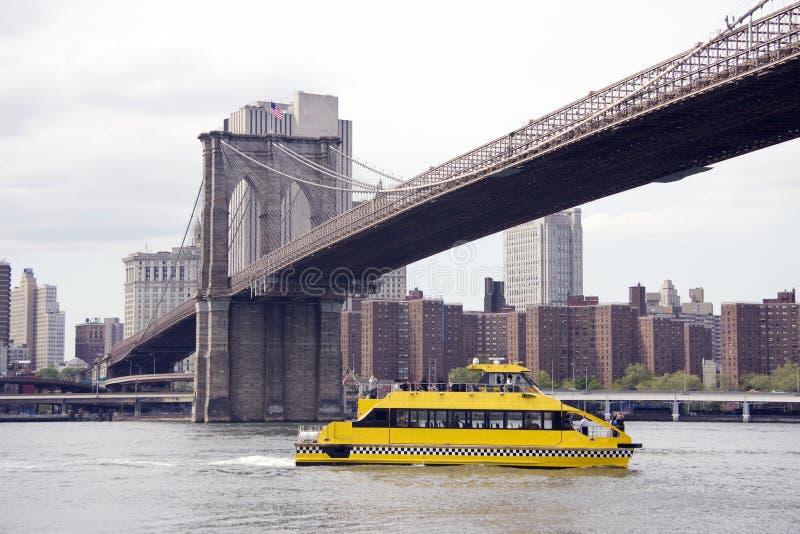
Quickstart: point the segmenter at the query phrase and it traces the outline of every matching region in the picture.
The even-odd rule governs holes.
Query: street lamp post
[[[585,386],[584,390],[587,391],[588,391],[588,362],[589,361],[585,362]]]

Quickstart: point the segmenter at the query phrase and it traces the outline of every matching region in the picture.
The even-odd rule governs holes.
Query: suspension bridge
[[[194,298],[148,324],[147,328],[119,344],[98,366],[99,376],[123,377],[133,365],[163,373],[187,355],[196,354],[194,421],[323,420],[341,414],[339,312],[345,293],[368,292],[378,275],[449,248],[561,210],[656,181],[670,182],[708,169],[714,163],[800,137],[800,1],[764,15],[762,3],[726,25],[715,37],[569,104],[500,137],[404,181],[351,158],[337,136],[246,135],[217,130],[199,135],[203,150],[203,180],[198,196],[201,258],[199,289]],[[297,199],[303,200],[308,217],[299,226],[291,213]],[[246,262],[230,252],[246,241]],[[373,178],[355,177],[354,166]]]

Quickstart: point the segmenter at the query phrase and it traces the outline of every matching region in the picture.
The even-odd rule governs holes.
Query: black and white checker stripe
[[[628,458],[632,456],[633,449],[575,449],[553,448],[530,448],[516,447],[512,448],[470,447],[413,446],[371,445],[356,445],[351,448],[351,455],[386,456],[408,455],[415,456],[475,457],[561,457],[584,458]],[[319,454],[324,452],[318,445],[297,445],[297,454]]]

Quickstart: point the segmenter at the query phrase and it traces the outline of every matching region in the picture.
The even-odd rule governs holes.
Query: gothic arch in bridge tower
[[[341,414],[339,331],[340,300],[297,292],[268,297],[245,294],[231,295],[230,277],[235,272],[337,214],[340,208],[341,191],[316,187],[315,183],[331,185],[337,179],[283,156],[278,143],[324,167],[331,168],[328,145],[337,143],[338,139],[240,135],[222,132],[200,135],[203,146],[203,204],[201,220],[201,253],[196,312],[196,344],[195,401],[193,405],[193,420],[198,422],[331,419]],[[286,385],[301,383],[306,387],[301,392]],[[304,181],[291,180],[295,175]]]
[[[287,139],[276,140],[262,137],[253,140],[251,136],[227,136],[222,140],[235,149],[222,146],[228,204],[228,274],[233,275],[269,252],[293,240],[338,214],[341,192],[318,187],[306,182],[335,185],[335,181],[323,173],[296,161],[274,146],[275,142],[291,146],[291,150],[318,164],[332,168],[334,163],[325,144]],[[278,171],[272,172],[236,153],[237,150]],[[302,181],[294,181],[285,175],[298,176]]]

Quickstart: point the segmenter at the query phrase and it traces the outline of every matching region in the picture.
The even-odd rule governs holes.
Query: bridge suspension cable
[[[204,186],[203,180],[201,180],[192,210],[184,232],[183,237],[178,252],[169,269],[169,277],[164,282],[158,301],[151,314],[145,326],[140,332],[136,345],[139,345],[150,327],[154,323],[170,282],[174,279],[177,265],[184,251],[186,239],[190,230]]]
[[[234,152],[243,158],[269,171],[294,181],[306,184],[307,185],[332,190],[350,192],[369,193],[373,193],[377,190],[373,188],[359,190],[355,189],[332,186],[303,179],[289,174],[269,166],[238,150],[231,145],[221,140],[221,144]]]
[[[388,179],[398,183],[400,183],[404,180],[395,177],[389,174],[374,168],[364,163],[357,160],[338,150],[331,145],[327,145],[329,149],[339,155],[347,159],[353,163],[377,174]]]
[[[432,182],[415,185],[408,185],[387,189],[355,189],[336,187],[309,181],[278,170],[263,163],[240,151],[224,141],[220,143],[245,159],[267,170],[295,181],[316,187],[333,190],[349,192],[366,193],[387,193],[416,191],[430,188],[458,181],[483,170],[483,168],[479,168],[470,170],[449,178]],[[403,184],[413,183],[416,178],[424,177],[426,173],[420,175],[405,182]]]
[[[275,146],[286,153],[289,157],[309,167],[330,177],[367,189],[377,190],[377,187],[365,182],[359,181],[325,167],[309,159],[279,143],[275,143]]]

